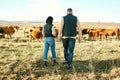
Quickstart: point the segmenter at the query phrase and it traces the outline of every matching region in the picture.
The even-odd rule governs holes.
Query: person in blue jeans
[[[54,38],[56,35],[55,29],[52,23],[53,23],[53,18],[54,17],[50,16],[46,19],[46,24],[44,26],[42,30],[42,33],[44,37],[44,63],[45,61],[44,65],[47,66],[47,63],[48,59],[47,59],[49,47],[51,47],[51,51],[52,55],[53,63],[56,63],[56,57],[55,44],[55,39]]]
[[[61,40],[62,39],[64,50],[64,63],[67,63],[68,65],[69,70],[71,67],[72,69],[72,64],[74,52],[75,42],[76,44],[76,40],[77,30],[78,32],[78,42],[80,43],[82,35],[81,37],[81,30],[82,32],[78,18],[72,14],[72,10],[73,9],[69,8],[67,10],[67,15],[62,18],[61,23],[60,29],[59,32],[58,39]]]

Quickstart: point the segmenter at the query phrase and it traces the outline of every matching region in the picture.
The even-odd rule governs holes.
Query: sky
[[[45,21],[48,16],[52,16],[54,18],[54,22],[58,22],[62,20],[60,19],[67,14],[66,12],[68,8],[72,8],[73,10],[73,15],[77,16],[79,20],[79,21],[84,22],[120,22],[120,0],[0,0],[0,20],[13,21],[17,21],[34,20],[38,20]]]

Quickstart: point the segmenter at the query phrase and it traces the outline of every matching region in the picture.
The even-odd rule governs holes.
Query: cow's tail
[[[120,39],[120,28],[118,28],[118,39]]]

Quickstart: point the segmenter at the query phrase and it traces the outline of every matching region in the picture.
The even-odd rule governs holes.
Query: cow
[[[93,38],[94,39],[98,39],[99,35],[99,31],[91,30],[89,31],[88,32],[89,36],[89,40],[92,36]]]
[[[24,35],[25,37],[28,33],[28,36],[31,30],[34,30],[35,27],[26,27],[23,29]]]
[[[41,28],[37,29],[30,30],[30,41],[36,39],[38,39],[42,41],[43,37],[42,33]]]
[[[1,31],[3,35],[8,34],[6,35],[10,37],[7,38],[12,38],[12,36],[17,29],[18,31],[19,27],[17,26],[2,26],[4,27],[0,27]]]
[[[29,35],[31,34],[29,33],[35,29],[40,29],[38,30],[42,31],[42,27],[40,26],[37,27],[33,26],[31,27],[26,27],[23,29],[24,35],[25,37],[27,33]]]
[[[5,38],[5,37],[4,33],[3,35],[4,31],[1,27],[0,29],[0,38]]]
[[[104,29],[100,28],[90,28],[92,29],[88,29],[88,31],[87,31],[89,36],[89,40],[92,36],[93,38],[94,39],[98,39],[98,38],[102,39],[102,30]]]
[[[90,28],[82,28],[82,35],[88,34],[88,29]]]
[[[112,29],[104,29],[101,31],[103,36],[107,39],[108,36],[114,36],[115,35],[117,40],[118,39],[119,39],[120,32],[119,28],[114,28]]]
[[[87,38],[85,36],[89,33],[87,32],[89,28],[81,28],[82,30],[81,29],[82,33],[81,31],[82,37],[83,38]],[[78,27],[77,29],[77,39],[78,37]]]
[[[3,31],[2,27],[0,27],[0,33],[4,33],[4,29]]]

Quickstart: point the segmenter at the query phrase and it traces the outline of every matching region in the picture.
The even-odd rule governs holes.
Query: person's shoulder
[[[63,18],[67,17],[65,16],[61,17]]]
[[[51,24],[52,27],[55,27],[53,26],[55,25]]]
[[[77,16],[73,15],[73,16],[77,18]]]
[[[46,24],[48,23],[44,24],[44,27],[48,25]]]
[[[77,20],[78,19],[77,16],[73,15],[73,17]]]
[[[61,17],[63,18],[67,16],[66,14],[65,16]]]
[[[47,23],[43,24],[46,25],[47,25]]]
[[[52,28],[55,28],[54,24],[53,26],[52,24]]]

